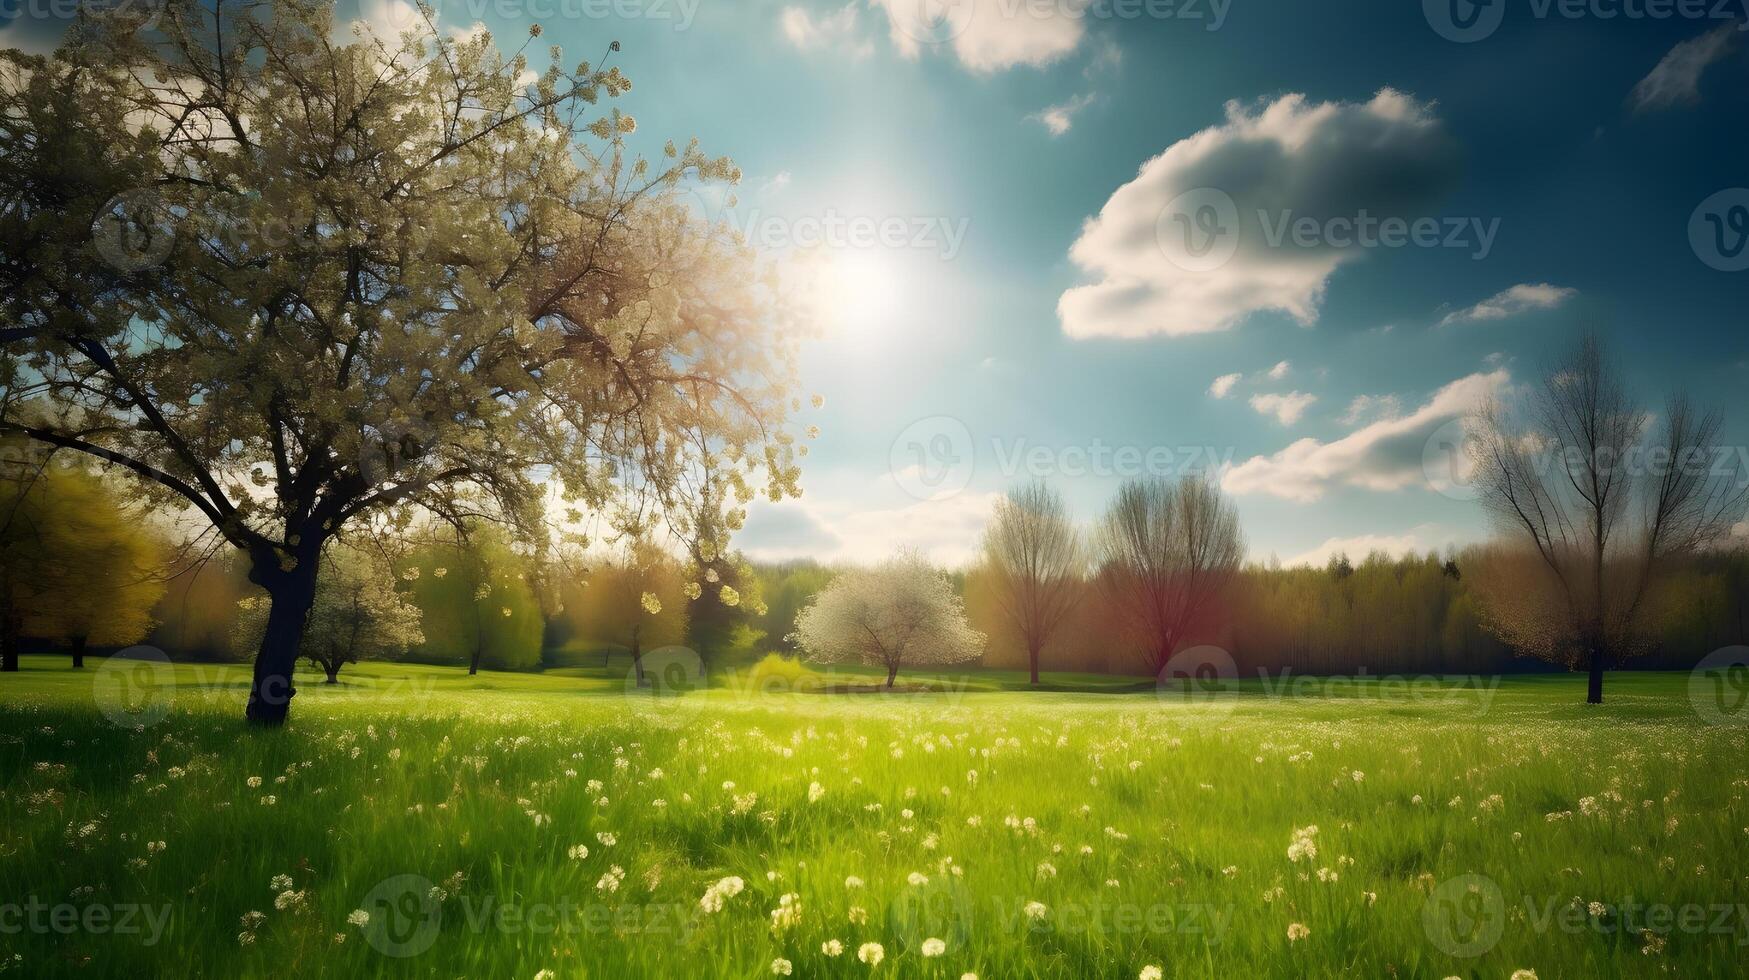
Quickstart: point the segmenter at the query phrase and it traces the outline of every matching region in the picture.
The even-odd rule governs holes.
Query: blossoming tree
[[[905,552],[873,568],[858,568],[839,575],[796,618],[794,639],[813,661],[832,663],[858,663],[887,668],[886,687],[891,688],[901,667],[970,661],[981,655],[986,636],[966,623],[962,601],[944,575],[916,553]]]
[[[364,547],[334,543],[322,557],[322,568],[301,646],[304,658],[323,670],[328,684],[337,683],[341,667],[365,657],[395,657],[424,642],[420,609],[395,587],[393,570],[380,555]],[[263,596],[250,596],[241,601],[237,628],[249,645],[257,645],[268,620],[270,603]]]
[[[346,528],[416,510],[456,524],[483,514],[537,533],[548,500],[576,527],[582,515],[680,511],[702,466],[738,474],[723,507],[796,493],[792,324],[773,280],[730,228],[701,221],[675,191],[687,181],[738,181],[731,162],[669,144],[659,162],[630,158],[622,142],[634,120],[597,106],[631,89],[618,67],[558,61],[537,73],[525,51],[504,56],[489,33],[440,31],[430,10],[401,37],[338,40],[331,0],[253,3],[168,0],[153,30],[138,30],[130,9],[84,17],[55,54],[0,53],[0,357],[25,366],[26,383],[0,407],[0,434],[90,455],[137,477],[138,492],[199,518],[242,555],[270,600],[245,714],[256,723],[283,723],[293,696],[292,672],[314,601],[323,547]]]

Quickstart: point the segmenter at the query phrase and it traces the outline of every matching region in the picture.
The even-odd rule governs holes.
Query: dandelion
[[[782,958],[777,958],[772,961],[770,968],[773,975],[786,976],[791,976],[793,967],[790,960]]]
[[[844,949],[843,945],[838,939],[834,938],[826,941],[822,943],[821,948],[822,953],[828,957],[836,957],[842,954]]]
[[[1162,968],[1157,965],[1150,964],[1143,967],[1139,974],[1139,980],[1162,980],[1163,974]]]
[[[608,872],[601,876],[596,885],[597,890],[604,894],[610,894],[616,892],[625,877],[625,871],[621,866],[613,865]]]
[[[611,832],[599,832],[595,835],[602,846],[611,847],[617,843],[617,836]]]
[[[262,777],[258,776],[251,776],[246,779],[246,784],[250,789],[259,788],[262,784]]]
[[[568,856],[573,860],[582,860],[587,858],[589,854],[589,850],[585,844],[576,844],[569,849]]]
[[[534,980],[554,980],[555,974],[551,969],[543,969],[534,974]]]
[[[926,875],[914,871],[909,874],[907,878],[907,883],[914,887],[928,884],[929,879]]]
[[[1037,901],[1028,901],[1023,910],[1025,915],[1029,918],[1035,920],[1042,920],[1048,913],[1048,907],[1042,903]]]
[[[1531,969],[1520,969],[1514,971],[1510,976],[1509,980],[1538,980],[1536,972]]]
[[[858,951],[858,959],[871,967],[877,966],[884,958],[884,948],[880,943],[869,942],[861,945]]]
[[[1300,923],[1290,923],[1287,929],[1287,937],[1290,942],[1296,942],[1305,939],[1309,936],[1309,928]]]
[[[825,789],[819,782],[815,781],[810,783],[808,790],[808,801],[811,803],[818,802],[825,794]]]
[[[1048,862],[1041,862],[1037,865],[1036,872],[1037,877],[1045,879],[1054,878],[1057,874],[1057,870],[1054,865]]]
[[[925,939],[921,946],[921,954],[926,958],[938,957],[944,954],[946,950],[946,945],[944,940],[934,937]]]
[[[846,877],[844,884],[847,889],[859,889],[864,887],[864,880],[857,876],[852,875]]]
[[[771,930],[775,933],[783,932],[799,924],[802,916],[802,907],[797,893],[786,893],[779,898],[779,907],[770,912]]]
[[[370,914],[365,909],[354,909],[347,917],[347,923],[353,926],[361,928],[369,924],[370,918]]]
[[[726,900],[739,894],[745,887],[744,880],[737,876],[730,876],[722,879],[709,887],[701,898],[699,903],[702,910],[709,914],[721,911]]]
[[[1291,862],[1297,863],[1303,859],[1308,860],[1316,859],[1317,853],[1317,847],[1314,839],[1318,832],[1317,826],[1313,825],[1303,828],[1294,828],[1293,836],[1287,851],[1287,856]]]
[[[867,910],[861,906],[851,906],[848,911],[847,916],[849,922],[856,925],[866,924],[868,916]]]

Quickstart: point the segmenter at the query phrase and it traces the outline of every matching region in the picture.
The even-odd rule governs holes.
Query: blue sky
[[[933,25],[919,21],[914,0],[451,0],[439,8],[445,27],[482,21],[513,45],[536,20],[569,61],[598,58],[612,39],[635,86],[620,106],[638,117],[642,149],[697,135],[708,152],[730,154],[746,173],[733,219],[781,250],[832,220],[884,222],[905,232],[883,246],[824,237],[838,309],[804,357],[804,386],[826,397],[800,500],[755,511],[738,543],[756,557],[873,558],[910,543],[951,564],[969,556],[994,496],[1019,479],[1046,475],[1084,519],[1096,516],[1123,475],[1221,461],[1255,557],[1319,560],[1335,546],[1426,549],[1478,539],[1488,530],[1478,505],[1438,483],[1440,441],[1475,398],[1525,383],[1584,326],[1613,340],[1648,408],[1678,387],[1731,410],[1730,440],[1749,441],[1749,414],[1731,404],[1749,377],[1749,271],[1735,271],[1733,226],[1711,245],[1703,211],[1728,220],[1748,198],[1749,112],[1749,42],[1741,4],[1631,17],[1614,1],[1558,8],[1529,0],[1354,4],[959,0]],[[1341,221],[1363,215],[1437,227],[1439,244],[1348,245]],[[1227,231],[1232,254],[1212,269],[1173,242]],[[1480,15],[1480,39],[1454,42],[1449,2]],[[0,31],[0,43],[18,43],[44,30],[24,16]],[[1309,217],[1314,229],[1298,240],[1271,241],[1272,230]],[[366,17],[392,16],[391,0],[364,0]]]

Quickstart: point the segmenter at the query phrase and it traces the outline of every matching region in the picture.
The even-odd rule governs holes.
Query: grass
[[[769,976],[780,957],[801,977],[1135,977],[1150,964],[1169,976],[1316,977],[1563,977],[1740,975],[1749,945],[1749,814],[1745,727],[1706,725],[1688,703],[1688,675],[1612,674],[1604,707],[1586,708],[1578,676],[1459,680],[1412,692],[1245,684],[1207,701],[1156,695],[1117,678],[1048,676],[1056,691],[1017,693],[1025,677],[1000,671],[916,676],[935,691],[901,695],[820,693],[867,675],[802,671],[760,684],[757,665],[683,697],[628,693],[621,667],[471,676],[452,668],[357,664],[332,688],[306,677],[286,731],[252,732],[239,721],[246,669],[195,665],[69,670],[63,657],[26,657],[23,671],[0,679],[0,972],[22,976],[377,976],[492,977]],[[709,913],[700,898],[730,876],[744,886]],[[857,960],[863,943],[882,944],[878,968]],[[1296,835],[1316,850],[1289,859]]]

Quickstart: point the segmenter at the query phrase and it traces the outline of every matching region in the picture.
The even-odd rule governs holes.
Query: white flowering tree
[[[903,552],[874,568],[858,568],[839,575],[797,617],[793,639],[812,661],[827,663],[856,663],[887,668],[886,686],[891,689],[901,667],[965,662],[980,657],[986,637],[967,623],[961,600],[944,574],[914,552]]]
[[[335,542],[322,557],[322,570],[302,642],[303,657],[324,671],[328,684],[336,683],[342,666],[367,658],[396,657],[424,642],[421,610],[396,588],[390,564],[373,550]],[[237,628],[244,643],[258,646],[270,613],[270,603],[265,596],[251,596],[240,601]]]
[[[791,393],[796,326],[775,280],[729,227],[701,221],[679,193],[687,182],[739,180],[731,162],[669,143],[657,162],[629,157],[622,142],[634,120],[604,105],[632,87],[614,64],[566,64],[557,49],[503,53],[490,33],[442,31],[428,6],[401,37],[337,40],[333,0],[165,0],[153,30],[137,30],[138,6],[83,17],[52,56],[0,49],[0,367],[21,366],[0,405],[0,436],[91,456],[132,475],[137,493],[201,521],[244,558],[269,603],[245,715],[257,724],[283,724],[294,694],[292,675],[318,589],[319,556],[336,535],[412,508],[457,525],[482,515],[542,534],[545,510],[634,516],[685,511],[702,467],[738,474],[721,508],[797,493]]]

